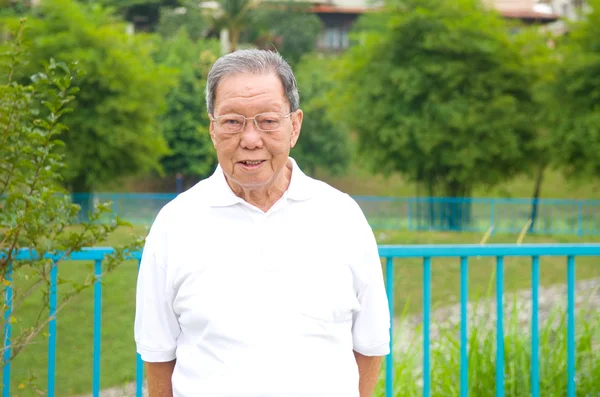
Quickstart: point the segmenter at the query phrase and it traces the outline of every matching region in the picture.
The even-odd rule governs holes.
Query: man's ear
[[[296,144],[298,140],[300,134],[303,118],[303,113],[301,109],[297,109],[294,113],[291,117],[292,117],[292,133],[290,137],[291,148],[292,147],[293,148]]]
[[[211,115],[210,114],[208,115],[210,122],[209,127],[209,131],[212,143],[213,143],[213,147],[217,148],[216,147],[216,140],[214,130],[214,126],[215,124]]]

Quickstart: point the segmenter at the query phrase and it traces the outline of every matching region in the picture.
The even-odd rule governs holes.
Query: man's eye
[[[222,122],[223,124],[228,125],[237,125],[241,124],[240,120],[236,119],[224,119]]]
[[[262,125],[273,125],[279,123],[279,118],[276,116],[262,116],[257,119],[257,121]]]

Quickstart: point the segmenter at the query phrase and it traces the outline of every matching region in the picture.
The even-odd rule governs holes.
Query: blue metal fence
[[[373,227],[377,229],[400,230],[465,231],[482,233],[490,230],[502,233],[518,233],[527,227],[530,233],[581,236],[600,235],[600,200],[539,199],[535,202],[531,199],[509,198],[449,198],[427,197],[388,197],[354,196]],[[97,193],[93,194],[75,194],[72,198],[86,209],[92,208],[97,203],[111,201],[113,205],[113,212],[123,219],[133,224],[149,225],[162,207],[177,196],[176,194],[116,193]]]
[[[496,336],[496,397],[504,397],[504,347],[503,320],[504,282],[504,258],[509,257],[531,257],[532,287],[531,356],[531,397],[539,397],[539,346],[538,293],[540,278],[540,257],[549,256],[566,257],[567,271],[566,278],[567,292],[567,371],[564,375],[567,379],[568,397],[575,397],[575,301],[576,257],[587,256],[600,256],[600,244],[526,244],[522,245],[445,245],[379,246],[379,254],[385,261],[385,275],[390,313],[394,314],[394,259],[413,258],[422,258],[423,262],[423,397],[430,397],[431,388],[430,336],[431,314],[431,258],[450,257],[460,259],[460,397],[468,397],[468,341],[467,317],[469,257],[496,257],[496,304],[497,311]],[[100,333],[102,325],[101,311],[102,303],[102,284],[100,278],[103,258],[113,251],[109,248],[90,248],[70,255],[71,260],[91,260],[95,262],[94,272],[98,278],[94,285],[93,383],[92,392],[94,397],[100,396]],[[56,345],[56,322],[57,266],[52,267],[50,298],[51,303],[49,331],[47,397],[55,397]],[[386,357],[385,372],[385,397],[392,397],[394,388],[393,370],[394,362],[393,353]],[[136,396],[141,397],[144,376],[142,361],[137,354],[136,385]],[[10,362],[3,369],[3,397],[10,397]],[[10,343],[12,324],[6,320],[4,329],[5,359],[10,356]],[[12,290],[9,284],[5,290],[5,320],[11,316],[12,306]],[[15,260],[27,260],[33,255],[27,250],[21,250]],[[142,253],[136,252],[131,256],[139,261]],[[392,352],[394,331],[393,326],[390,331]],[[5,279],[10,280],[10,268]]]
[[[504,258],[509,257],[531,257],[532,287],[531,352],[531,397],[539,397],[539,295],[540,271],[539,258],[545,256],[561,256],[566,258],[567,268],[567,374],[567,397],[575,397],[575,272],[576,256],[600,256],[600,244],[552,244],[500,245],[445,245],[403,246],[380,246],[379,253],[382,258],[386,258],[386,287],[390,304],[390,312],[393,313],[394,292],[393,287],[395,258],[423,258],[423,397],[430,397],[431,378],[430,351],[431,279],[431,259],[437,257],[452,257],[460,260],[460,397],[468,397],[468,346],[467,339],[468,267],[469,257],[496,257],[496,263],[496,397],[504,397],[504,327],[503,323],[504,281]],[[386,397],[393,397],[393,353],[386,358]],[[393,337],[393,328],[389,334]]]

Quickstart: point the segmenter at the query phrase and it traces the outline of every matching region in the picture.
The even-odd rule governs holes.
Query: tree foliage
[[[167,153],[167,146],[163,138],[159,120],[166,104],[165,97],[172,84],[172,77],[167,69],[156,64],[152,57],[155,46],[150,38],[142,34],[132,36],[125,34],[125,26],[99,6],[86,7],[71,0],[44,0],[35,16],[30,18],[26,37],[30,45],[27,67],[20,70],[19,76],[24,80],[45,60],[52,57],[61,62],[77,62],[84,75],[78,77],[76,82],[82,91],[73,104],[76,112],[66,115],[63,121],[70,129],[61,133],[60,139],[65,142],[65,159],[68,166],[63,171],[66,183],[74,191],[89,191],[97,185],[119,176],[134,175],[160,169],[159,159]],[[15,20],[8,20],[8,26]]]
[[[319,18],[313,13],[308,12],[308,5],[295,1],[286,1],[284,2],[272,2],[268,5],[264,5],[256,13],[252,28],[253,32],[250,32],[251,41],[260,48],[276,50],[293,66],[300,62],[303,55],[311,53],[315,46],[318,35],[323,27]]]
[[[180,0],[98,0],[98,4],[113,9],[123,17],[127,21],[134,24],[136,31],[147,31],[154,32],[159,23],[161,14],[165,9],[171,9],[180,6],[184,3]]]
[[[213,28],[218,31],[227,30],[229,37],[229,51],[233,52],[238,49],[241,34],[250,27],[258,9],[259,0],[216,0],[218,6],[210,16],[210,23]]]
[[[202,7],[202,3],[188,0],[183,3],[183,7],[176,8],[166,7],[161,8],[159,20],[156,30],[162,37],[168,38],[176,35],[180,29],[184,28],[192,41],[196,41],[206,37],[212,27],[206,11]]]
[[[553,94],[559,99],[560,103],[559,121],[557,131],[553,144],[557,148],[556,155],[565,172],[569,176],[580,178],[589,176],[600,177],[600,108],[600,41],[600,0],[595,0],[589,1],[590,12],[579,22],[573,23],[566,39],[560,43],[562,59],[558,72]]]
[[[555,94],[554,89],[560,56],[555,47],[555,39],[552,33],[540,29],[536,26],[521,28],[518,34],[513,37],[515,43],[520,50],[522,57],[524,69],[528,72],[532,78],[531,88],[533,104],[530,121],[535,127],[537,134],[535,145],[537,152],[537,158],[542,164],[551,165],[553,156],[552,138],[558,121],[559,99]]]
[[[108,204],[101,204],[95,210],[89,223],[76,224],[78,206],[71,203],[67,192],[62,189],[60,172],[64,166],[64,156],[53,149],[64,144],[58,138],[68,129],[61,121],[70,112],[78,89],[75,85],[76,66],[50,60],[44,69],[33,74],[30,80],[22,84],[15,80],[23,60],[22,27],[8,41],[0,46],[0,295],[5,300],[7,289],[11,290],[12,298],[3,301],[3,310],[11,309],[10,317],[1,317],[2,329],[9,322],[13,328],[9,361],[37,340],[53,316],[49,311],[49,292],[51,284],[51,270],[62,265],[68,256],[81,248],[103,243],[110,234],[123,224],[120,220],[106,221],[106,215],[109,210]],[[56,307],[56,314],[96,280],[92,274],[87,280],[69,280],[69,274],[58,271],[58,282],[62,284],[62,293]],[[134,240],[116,249],[115,254],[105,260],[104,272],[111,272],[124,260],[126,249],[139,249],[141,241]],[[15,255],[25,248],[38,255],[30,255],[30,259],[15,260]],[[40,311],[36,317],[22,316],[20,309],[26,306]],[[1,346],[4,353],[8,347],[6,337]],[[2,353],[2,367],[7,363]]]
[[[187,36],[187,31],[183,29],[173,37],[165,39],[157,56],[158,62],[172,68],[176,68],[178,81],[167,96],[167,111],[162,118],[162,130],[170,148],[170,154],[162,159],[162,164],[166,173],[170,175],[181,173],[185,176],[192,176],[198,178],[206,177],[213,171],[216,164],[216,157],[208,131],[210,122],[207,112],[204,96],[207,75],[210,67],[218,57],[219,51],[219,43],[210,41],[193,41]]]
[[[330,105],[328,101],[327,94],[334,84],[328,72],[331,63],[329,59],[316,56],[306,56],[296,68],[295,72],[298,83],[301,100],[301,107],[304,113],[304,117],[300,136],[297,146],[293,148],[291,154],[301,167],[309,174],[314,175],[319,168],[331,175],[339,175],[345,172],[351,160],[352,152],[348,130],[340,123],[330,118]]]
[[[12,16],[25,14],[31,10],[31,2],[27,0],[0,0],[0,17],[7,16]]]
[[[524,67],[518,47],[508,37],[507,30],[499,15],[485,10],[476,0],[461,0],[450,2],[439,0],[400,0],[388,3],[383,11],[365,16],[362,29],[354,36],[357,43],[344,57],[338,68],[339,84],[331,101],[337,104],[338,119],[345,119],[358,134],[360,148],[372,158],[379,170],[396,170],[425,187],[430,195],[460,196],[469,195],[473,187],[480,184],[491,185],[511,177],[527,168],[535,132],[531,122],[531,75]]]

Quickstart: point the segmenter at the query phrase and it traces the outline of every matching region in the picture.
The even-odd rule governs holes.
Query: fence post
[[[575,257],[571,255],[567,257],[567,397],[576,397],[576,361],[575,352],[576,348],[575,333],[575,284],[576,280]]]
[[[57,309],[58,269],[57,263],[53,258],[50,273],[49,309],[50,321],[48,327],[49,332],[48,351],[48,366],[47,397],[55,397],[55,385],[56,363],[57,333]]]
[[[430,335],[431,303],[431,257],[424,257],[423,260],[423,338],[423,397],[431,397],[431,376],[430,353]]]
[[[116,221],[116,217],[118,216],[118,208],[117,204],[118,196],[115,192],[115,194],[113,194],[113,201],[112,199],[113,205],[113,213]]]
[[[6,270],[5,277],[6,288],[5,291],[5,307],[6,305],[4,316],[5,323],[4,324],[4,353],[3,357],[4,365],[2,378],[3,382],[3,389],[2,397],[10,397],[11,367],[11,347],[10,349],[11,344],[12,324],[10,320],[12,315],[13,301],[12,278],[12,265],[10,261]]]
[[[503,296],[504,292],[504,256],[497,256],[496,271],[496,354],[496,397],[505,397],[504,372],[504,320],[503,322],[504,308],[503,306],[504,300]]]
[[[142,359],[140,354],[136,352],[136,397],[143,397],[144,372],[144,363]],[[138,261],[138,272],[141,264],[141,257]]]
[[[176,176],[176,194],[179,194],[183,192],[183,174],[181,173],[177,173]]]
[[[468,344],[468,257],[464,256],[460,258],[460,305],[461,309],[460,332],[460,397],[468,397],[468,352],[467,348]]]
[[[532,282],[531,293],[532,307],[531,336],[531,397],[540,397],[540,386],[539,375],[540,373],[539,364],[539,297],[540,265],[539,256],[534,256],[532,259]]]
[[[94,267],[94,273],[95,277],[94,286],[94,311],[93,334],[93,365],[92,372],[93,376],[92,381],[93,385],[92,390],[93,397],[99,397],[100,393],[100,377],[101,337],[102,307],[102,259],[96,259]]]
[[[410,198],[407,202],[408,208],[408,228],[409,230],[413,230],[412,213],[412,201]]]
[[[583,236],[583,202],[580,200],[578,203],[578,231],[577,233],[579,237]]]
[[[490,204],[490,227],[492,228],[494,227],[495,219],[495,200],[493,199],[491,199]],[[492,232],[493,234],[493,231]]]
[[[394,302],[394,272],[393,257],[388,257],[386,263],[386,287],[390,316],[390,352],[386,358],[386,362],[385,369],[386,373],[385,380],[385,397],[393,397],[393,366],[393,346]]]

